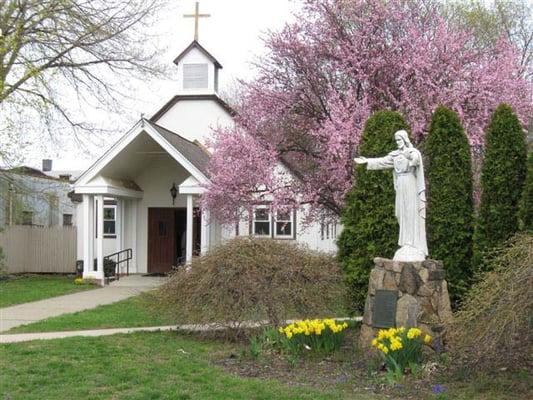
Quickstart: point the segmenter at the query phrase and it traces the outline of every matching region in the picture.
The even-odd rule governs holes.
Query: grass
[[[151,326],[171,325],[176,323],[173,319],[160,313],[150,307],[151,296],[147,293],[120,301],[115,303],[100,306],[93,309],[62,315],[11,329],[9,333],[47,332],[56,331],[75,330],[96,329]]]
[[[40,300],[48,298],[72,293],[96,288],[96,286],[90,285],[75,285],[73,276],[55,275],[24,275],[11,279],[0,281],[0,308],[18,304]]]
[[[313,370],[332,361],[310,360],[305,374],[310,373],[309,380],[302,380],[297,377],[256,374],[254,369],[247,370],[254,378],[243,377],[233,369],[220,366],[220,359],[236,365],[246,361],[237,356],[242,350],[242,346],[197,339],[169,332],[153,332],[90,338],[73,338],[0,345],[0,398],[13,400],[74,399],[113,399],[117,400],[156,399],[236,399],[277,399],[284,400],[341,398],[355,400],[399,399],[458,400],[491,400],[530,399],[530,375],[526,370],[518,374],[498,376],[475,375],[451,380],[442,377],[429,381],[406,381],[394,386],[387,386],[382,377],[378,379],[358,375],[354,364],[346,372],[347,382],[333,382],[328,366],[322,367],[330,373],[320,377],[330,382],[323,387],[313,374]],[[294,368],[270,364],[270,369],[285,368],[285,374],[295,373],[304,366],[299,362]],[[440,395],[432,394],[429,388],[438,381],[446,390]],[[258,365],[264,372],[267,366]]]
[[[56,398],[101,399],[312,399],[338,398],[368,400],[380,399],[382,394],[395,399],[465,400],[469,399],[502,400],[533,398],[531,394],[530,374],[526,371],[508,374],[497,371],[490,376],[466,371],[455,376],[442,373],[423,378],[409,377],[398,386],[389,387],[384,374],[375,372],[379,365],[370,365],[355,345],[357,332],[353,333],[346,347],[335,355],[326,359],[304,358],[294,366],[282,357],[262,355],[257,359],[249,358],[250,346],[245,344],[228,344],[167,332],[156,332],[93,338],[72,338],[60,340],[40,341],[0,346],[0,399],[43,399]],[[150,293],[78,313],[64,315],[14,329],[9,333],[121,327],[168,325],[176,322],[155,311],[150,305],[152,301]],[[438,395],[431,393],[431,386],[441,383],[446,389],[445,393]],[[347,377],[340,382],[337,377]]]
[[[341,398],[341,393],[334,390],[327,392],[305,388],[286,386],[274,380],[239,378],[209,364],[209,354],[219,351],[232,351],[228,345],[195,341],[181,337],[174,333],[137,333],[128,335],[118,335],[96,338],[75,338],[4,345],[0,346],[0,398],[14,400],[18,399],[33,400],[61,398],[68,399],[208,399],[316,399]],[[367,400],[383,398],[364,393],[344,398]]]

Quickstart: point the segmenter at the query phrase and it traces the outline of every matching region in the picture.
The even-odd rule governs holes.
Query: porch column
[[[115,245],[115,252],[118,253],[124,249],[124,216],[123,218],[124,200],[121,198],[115,198],[116,203],[115,216],[115,232],[116,236]],[[125,267],[125,264],[119,264],[120,261],[125,258],[124,255],[118,254],[113,258],[117,263],[117,271],[119,275],[122,273],[122,268]]]
[[[190,264],[192,260],[193,246],[193,198],[191,194],[187,194],[187,202],[186,225],[186,264]]]
[[[115,244],[115,252],[121,251],[123,247],[122,244],[123,239],[122,230],[123,219],[122,218],[122,198],[116,198],[115,224],[115,233],[116,237]]]
[[[93,256],[94,258],[94,196],[88,194],[83,194],[83,262],[84,263],[83,278],[90,278],[94,277]]]
[[[205,255],[209,248],[209,211],[205,210],[201,210],[201,256]]]
[[[123,199],[119,199],[119,209],[120,231],[119,229],[120,235],[120,239],[119,243],[120,247],[119,251],[121,251],[125,249],[125,221],[126,215],[125,211],[126,205],[126,201]]]
[[[103,256],[104,258],[103,249],[103,238],[104,232],[103,225],[104,221],[103,217],[104,211],[104,199],[103,195],[96,195],[97,203],[97,229],[96,250],[97,264],[96,279],[100,279],[103,286],[104,282],[104,263]]]

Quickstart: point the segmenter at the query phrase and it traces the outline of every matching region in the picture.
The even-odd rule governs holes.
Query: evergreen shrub
[[[502,103],[494,112],[487,130],[485,155],[481,175],[481,200],[474,238],[474,263],[477,268],[482,268],[483,258],[493,249],[500,245],[514,234],[519,229],[518,210],[526,174],[526,159],[527,155],[525,134],[517,117],[510,106]]]
[[[523,230],[528,231],[533,233],[533,153],[529,153],[527,161],[527,171],[526,178],[523,190],[521,203],[520,206],[520,229]]]
[[[449,286],[452,303],[457,303],[467,288],[471,280],[472,268],[472,242],[474,223],[472,168],[469,143],[457,114],[448,108],[441,106],[436,109],[431,122],[429,133],[425,141],[426,169],[428,207],[426,224],[429,253],[431,258],[443,261],[446,272],[446,278]]]
[[[378,256],[392,258],[398,246],[399,229],[395,214],[395,193],[392,174],[391,170],[366,171],[366,165],[355,166],[354,187],[347,195],[341,217],[343,230],[338,240],[338,258],[341,263],[349,288],[353,307],[359,310],[363,310],[368,285],[369,273],[373,266],[373,259]],[[400,129],[409,130],[408,126],[399,113],[390,111],[380,111],[373,114],[366,122],[358,154],[367,157],[382,157],[397,148],[394,139],[394,133]]]

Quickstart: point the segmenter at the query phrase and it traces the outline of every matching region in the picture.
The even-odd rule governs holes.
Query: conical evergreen
[[[450,294],[453,302],[457,303],[468,287],[472,272],[472,241],[474,226],[474,213],[472,193],[472,167],[469,143],[457,114],[448,108],[441,106],[436,109],[431,122],[429,133],[425,142],[425,153],[427,160],[426,175],[428,186],[428,206],[427,219],[428,245],[430,257],[443,261],[447,274],[446,278],[450,289]]]
[[[366,171],[366,165],[358,165],[355,172],[355,185],[346,197],[345,206],[341,218],[343,229],[338,241],[338,256],[351,289],[353,304],[359,310],[363,309],[368,285],[369,273],[373,266],[373,258],[378,256],[392,258],[398,246],[398,224],[394,214],[395,194],[391,170],[379,171]],[[367,157],[383,157],[396,148],[394,133],[400,129],[409,130],[408,126],[399,113],[390,111],[379,111],[372,115],[366,122],[358,154]]]
[[[518,208],[522,193],[526,174],[526,161],[527,153],[526,148],[525,135],[518,119],[511,107],[502,103],[494,112],[486,134],[486,150],[482,169],[481,182],[481,201],[474,239],[474,262],[477,267],[481,266],[485,255],[506,240],[519,229]]]
[[[527,173],[520,206],[520,229],[533,233],[533,153],[529,153],[527,161]]]

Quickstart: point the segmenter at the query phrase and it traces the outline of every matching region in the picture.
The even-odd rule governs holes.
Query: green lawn
[[[183,338],[174,333],[137,333],[128,335],[118,335],[96,338],[75,338],[4,345],[0,346],[0,398],[13,400],[62,399],[232,399],[304,399],[327,400],[341,398],[368,400],[384,398],[364,393],[347,397],[339,392],[324,392],[296,387],[289,387],[273,380],[239,378],[209,364],[209,353],[232,350],[226,345],[196,341]]]
[[[97,307],[97,308],[59,316],[40,321],[34,323],[13,328],[9,333],[39,332],[61,331],[68,330],[80,330],[102,328],[114,328],[171,325],[176,323],[173,319],[164,315],[150,307],[150,294],[145,294],[134,297],[114,303]]]
[[[22,276],[7,280],[0,280],[0,308],[12,305],[39,300],[95,288],[98,286],[88,285],[75,285],[73,276],[55,275],[30,275],[28,276]]]
[[[412,399],[446,400],[450,399],[465,400],[473,399],[494,400],[526,399],[531,388],[529,372],[499,378],[481,376],[452,378],[438,375],[428,380],[410,379],[393,389],[387,389],[384,374],[368,375],[367,364],[360,365],[360,354],[354,351],[340,356],[339,362],[322,364],[319,360],[310,360],[311,365],[299,365],[293,368],[283,361],[281,365],[264,358],[256,362],[249,359],[240,359],[241,351],[250,351],[248,346],[230,345],[167,332],[155,332],[92,338],[75,338],[4,345],[0,346],[0,399],[51,399],[55,398],[96,399],[328,399],[336,398],[370,400],[385,398]],[[176,322],[155,311],[150,305],[153,300],[148,292],[139,296],[91,310],[61,316],[14,329],[10,332],[26,332],[121,327],[168,325]],[[242,378],[212,365],[219,360],[229,360],[230,365],[245,366],[244,371],[255,371],[260,367],[259,379]],[[447,392],[442,396],[431,394],[431,385],[443,383]],[[332,383],[332,378],[344,370],[349,378],[345,383]],[[316,391],[309,386],[310,382],[321,382],[325,378],[323,387],[331,392]],[[380,387],[381,395],[369,394],[367,388]],[[290,382],[291,387],[284,385],[275,379]],[[229,354],[235,354],[236,358],[228,358]]]

